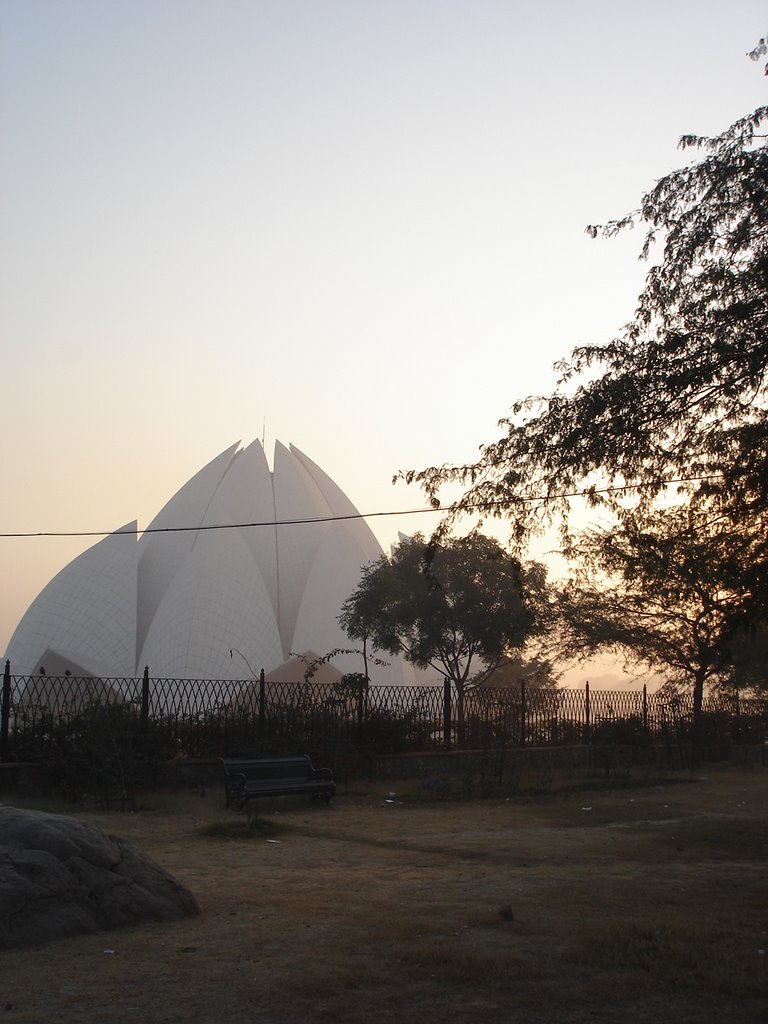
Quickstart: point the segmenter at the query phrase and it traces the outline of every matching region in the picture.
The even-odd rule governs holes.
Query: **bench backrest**
[[[295,778],[307,778],[312,774],[313,768],[311,760],[308,756],[290,758],[273,758],[242,760],[232,760],[222,759],[226,773],[238,774],[242,773],[247,779],[272,779]]]

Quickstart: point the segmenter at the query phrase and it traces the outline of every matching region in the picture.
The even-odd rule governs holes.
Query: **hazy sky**
[[[141,528],[197,469],[238,439],[293,442],[330,474],[364,513],[423,507],[419,491],[389,482],[397,470],[472,459],[516,398],[550,389],[553,363],[581,341],[606,341],[631,316],[644,269],[636,260],[639,234],[611,242],[589,240],[584,226],[626,213],[658,177],[687,159],[675,147],[683,132],[714,133],[766,100],[766,78],[744,55],[768,28],[764,0],[586,0],[582,3],[451,0],[0,0],[0,332],[2,351],[0,532],[112,530],[137,517]],[[40,587],[93,540],[0,539],[0,651]],[[402,530],[430,529],[430,518],[400,516],[369,521],[384,547]]]

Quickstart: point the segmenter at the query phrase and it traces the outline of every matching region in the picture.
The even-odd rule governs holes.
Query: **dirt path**
[[[768,770],[717,773],[708,778],[650,789],[426,805],[374,793],[340,796],[330,807],[294,800],[278,802],[260,812],[291,828],[272,839],[232,840],[201,837],[200,824],[237,816],[223,810],[219,796],[178,798],[169,806],[128,815],[94,816],[103,828],[129,836],[192,889],[205,910],[199,918],[67,940],[37,949],[0,954],[0,1013],[15,1024],[133,1022],[184,1024],[347,1022],[422,1024],[443,1019],[455,1024],[500,1021],[540,1024],[562,1022],[713,1024],[767,1021],[768,874]]]

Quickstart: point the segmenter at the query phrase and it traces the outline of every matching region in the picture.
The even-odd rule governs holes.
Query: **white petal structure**
[[[46,586],[27,611],[12,636],[6,657],[11,660],[12,671],[17,674],[29,674],[45,665],[49,674],[63,674],[67,668],[75,675],[85,674],[123,676],[133,676],[135,663],[136,595],[136,521],[96,543],[61,570]]]
[[[243,449],[234,444],[192,477],[161,510],[138,542],[135,521],[103,540],[72,561],[38,595],[15,630],[6,654],[14,674],[60,674],[137,677],[147,665],[153,677],[184,679],[219,678],[252,678],[262,668],[275,679],[296,654],[321,654],[352,646],[336,620],[343,602],[356,587],[363,567],[383,554],[372,532],[342,490],[300,450],[276,442],[272,472],[260,441]],[[396,659],[372,681],[399,683],[413,681],[409,666]],[[333,662],[340,671],[362,671],[360,655],[338,655]]]

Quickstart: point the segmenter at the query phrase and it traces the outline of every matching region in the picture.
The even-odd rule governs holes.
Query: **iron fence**
[[[315,752],[323,757],[349,746],[377,754],[454,750],[502,750],[514,747],[551,747],[591,743],[682,743],[691,732],[692,702],[689,696],[669,697],[645,691],[593,691],[588,684],[582,689],[481,688],[468,690],[461,699],[447,682],[442,686],[351,686],[344,683],[266,682],[263,675],[255,680],[191,680],[152,678],[146,669],[142,679],[14,676],[6,662],[0,706],[0,762],[71,759],[73,750],[88,758],[99,744],[127,746],[132,757],[151,759],[181,757],[254,756],[260,753]],[[762,740],[768,720],[768,700],[715,696],[706,699],[703,711],[710,741]]]

